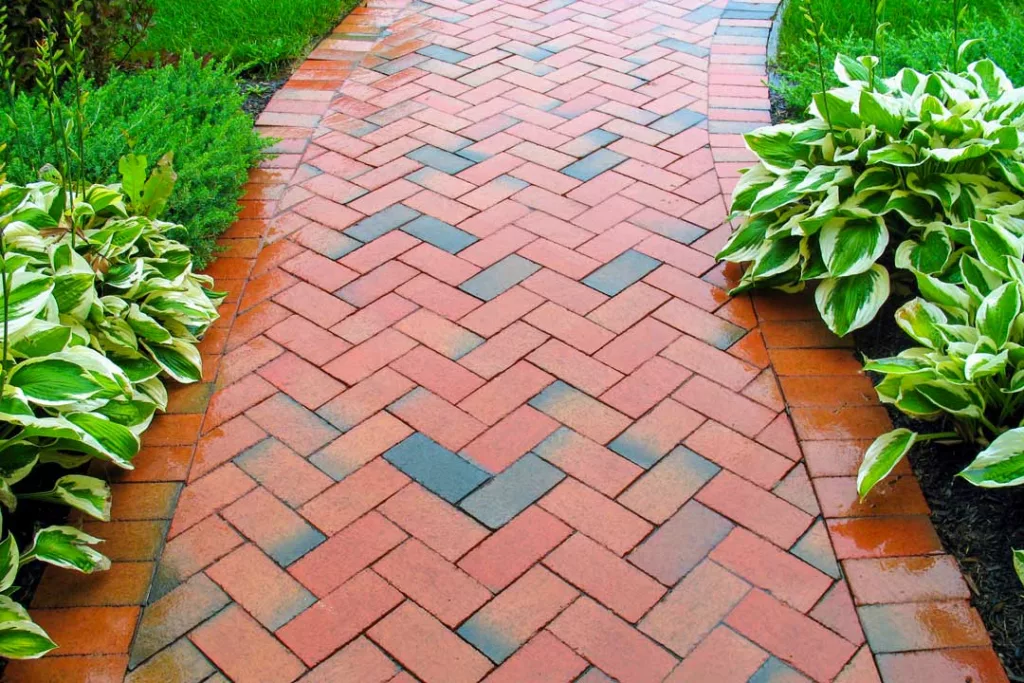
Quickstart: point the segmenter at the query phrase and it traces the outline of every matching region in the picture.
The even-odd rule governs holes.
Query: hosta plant
[[[958,271],[960,255],[977,253],[971,227],[978,220],[1020,237],[1024,231],[1024,141],[1024,90],[1014,88],[998,66],[987,60],[971,63],[963,73],[943,71],[926,74],[905,68],[889,79],[876,76],[876,57],[850,58],[839,54],[833,69],[845,87],[817,93],[806,122],[766,127],[744,135],[748,146],[760,161],[742,175],[733,194],[732,217],[739,227],[717,257],[734,262],[751,262],[736,292],[760,285],[796,291],[816,281],[815,301],[823,318],[833,332],[843,335],[870,322],[890,293],[890,274],[885,262],[943,278]]]
[[[1024,483],[1024,291],[1024,264],[1018,254],[999,256],[1021,241],[1008,233],[998,233],[993,225],[971,222],[972,234],[986,234],[1006,240],[1001,249],[978,248],[979,258],[966,254],[959,260],[956,285],[915,269],[922,296],[905,303],[896,313],[897,325],[918,344],[893,357],[866,361],[864,368],[883,376],[875,388],[881,401],[918,420],[946,422],[952,429],[929,434],[921,434],[902,427],[879,437],[868,449],[858,475],[858,490],[862,498],[885,477],[918,441],[940,439],[976,444],[983,450],[959,475],[973,484],[985,487],[1005,487]]]
[[[127,157],[122,164],[122,184],[82,186],[63,182],[52,168],[44,168],[42,181],[25,186],[0,183],[0,360],[0,507],[12,513],[22,499],[67,505],[100,520],[109,518],[110,490],[104,481],[76,472],[91,459],[98,458],[129,469],[140,445],[140,437],[156,411],[167,407],[163,377],[187,383],[201,378],[201,360],[195,344],[217,317],[217,306],[224,296],[209,289],[211,279],[192,273],[190,252],[175,239],[185,228],[157,220],[175,177],[166,159],[147,178],[145,158]],[[110,561],[93,547],[99,540],[69,525],[40,528],[29,545],[20,549],[13,535],[0,528],[0,656],[19,658],[39,657],[56,646],[12,597],[19,567],[34,560],[84,572],[106,569]],[[41,487],[34,469],[40,464],[68,472]]]

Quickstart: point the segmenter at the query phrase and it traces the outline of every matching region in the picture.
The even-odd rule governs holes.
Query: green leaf
[[[786,123],[773,126],[763,127],[743,135],[748,148],[753,151],[767,168],[776,173],[782,173],[792,168],[799,162],[808,163],[813,149],[809,144],[807,132],[813,129],[806,123],[795,124]],[[823,132],[817,131],[811,138],[823,136]]]
[[[110,459],[118,466],[126,468],[131,468],[131,461],[139,451],[140,445],[139,439],[126,427],[116,423],[100,415],[91,413],[70,413],[65,416],[67,421],[79,429],[83,433],[82,444]]]
[[[42,405],[60,406],[88,400],[103,392],[103,387],[86,368],[68,360],[48,356],[18,365],[9,376],[10,384],[19,388],[29,400]]]
[[[145,156],[140,156],[133,154],[128,154],[120,158],[118,166],[122,181],[122,190],[129,200],[129,204],[135,209],[142,201],[146,178],[147,160]]]
[[[25,552],[26,556],[58,567],[72,569],[85,573],[107,570],[110,566],[110,559],[90,547],[103,541],[71,526],[51,526],[37,531],[32,546]]]
[[[854,193],[858,194],[863,192],[888,190],[895,189],[900,186],[901,182],[899,174],[895,169],[885,166],[877,166],[868,168],[856,178],[854,186]]]
[[[929,367],[927,364],[916,358],[892,357],[872,360],[867,360],[864,365],[864,370],[892,375],[899,375],[916,373]]]
[[[952,243],[944,227],[940,225],[927,228],[919,240],[908,240],[901,243],[897,249],[895,259],[897,267],[916,271],[923,274],[935,274],[945,270],[953,251]]]
[[[971,219],[969,223],[971,239],[980,260],[993,270],[1005,276],[1009,275],[1006,264],[1006,257],[1010,257],[1020,260],[1024,254],[1019,239],[1007,230],[992,222],[980,221]]]
[[[54,286],[53,279],[42,273],[19,270],[8,276],[11,278],[10,295],[8,303],[7,318],[8,334],[13,337],[43,311],[47,304],[51,299],[51,293]],[[0,321],[2,323],[4,312],[0,306]],[[0,325],[0,337],[2,337],[2,325]]]
[[[942,410],[953,415],[977,419],[983,414],[984,403],[980,396],[972,390],[965,387],[959,387],[947,382],[933,381],[923,383],[915,387],[926,399]]]
[[[935,210],[927,197],[903,190],[896,190],[889,195],[881,213],[887,213],[891,211],[895,211],[911,224],[923,227],[928,225],[935,219]]]
[[[57,647],[42,628],[30,620],[26,612],[24,619],[7,619],[0,621],[0,656],[10,659],[36,659],[43,656]],[[0,596],[1,604],[7,603],[16,604],[6,596]]]
[[[735,262],[743,262],[753,260],[765,241],[767,228],[775,221],[773,214],[762,214],[745,218],[740,224],[740,228],[733,232],[723,248],[717,255],[715,259]]]
[[[142,214],[150,218],[156,218],[162,213],[173,190],[177,177],[173,169],[173,152],[168,152],[158,162],[154,170],[145,184],[141,202]]]
[[[965,365],[965,375],[966,379],[972,382],[982,378],[997,375],[1003,373],[1007,365],[1008,359],[1008,352],[1004,350],[998,354],[980,353],[973,353],[967,357]]]
[[[1012,551],[1013,563],[1014,569],[1023,586],[1024,584],[1024,550],[1015,550]]]
[[[871,268],[884,251],[888,243],[888,232],[882,220],[877,218],[839,218],[828,221],[822,228],[820,234],[820,245],[822,256],[830,274],[834,277],[840,277],[862,273]]]
[[[898,167],[914,167],[923,164],[924,160],[918,159],[917,152],[914,146],[904,143],[894,143],[869,151],[868,156],[868,163],[872,165],[879,164],[885,164]]]
[[[869,80],[869,72],[867,68],[854,59],[846,55],[840,53],[836,55],[833,67],[833,71],[841,82],[847,85],[855,85],[859,83],[867,84]]]
[[[907,302],[896,311],[895,318],[898,326],[902,329],[912,338],[923,345],[931,349],[938,349],[943,347],[945,343],[944,335],[937,325],[947,323],[947,318],[943,311],[933,304],[919,297]]]
[[[1003,285],[988,295],[978,309],[976,323],[980,333],[992,339],[999,349],[1006,343],[1015,320],[1021,311],[1021,298],[1018,284],[1014,281]]]
[[[1024,483],[1024,428],[1017,428],[1006,431],[991,442],[988,447],[978,454],[972,462],[957,475],[977,486],[991,488],[1014,486]]]
[[[175,380],[182,383],[190,383],[198,381],[202,378],[202,357],[194,345],[174,339],[170,345],[150,344],[143,341],[143,346],[151,353],[154,360]]]
[[[106,482],[97,478],[83,475],[72,474],[59,477],[51,491],[20,495],[21,498],[68,505],[102,521],[109,521],[111,501],[111,491]]]
[[[0,591],[6,591],[13,585],[18,571],[20,567],[20,555],[15,538],[9,532],[1,543],[0,541]]]
[[[759,192],[750,209],[751,213],[769,212],[793,203],[800,199],[804,193],[795,190],[807,175],[808,171],[801,169],[795,169],[784,175],[780,176],[772,185]]]
[[[878,437],[868,448],[859,469],[857,479],[857,490],[862,501],[876,484],[890,474],[896,466],[910,450],[916,441],[917,433],[905,428],[898,428]]]
[[[881,266],[876,264],[866,271],[852,276],[837,278],[826,278],[820,283],[815,292],[816,305],[826,324],[835,334],[842,336],[865,325],[872,320],[889,295],[889,273]]]
[[[859,114],[864,123],[875,126],[890,136],[895,137],[900,136],[904,123],[904,113],[900,100],[880,93],[862,89],[860,93],[859,106]]]

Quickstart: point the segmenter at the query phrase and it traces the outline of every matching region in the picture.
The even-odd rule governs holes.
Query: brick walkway
[[[118,680],[128,664],[130,681],[201,681],[219,670],[234,681],[330,681],[663,681],[880,680],[865,629],[886,680],[1003,680],[954,562],[942,554],[911,476],[875,505],[857,506],[852,478],[863,442],[888,425],[848,350],[788,348],[837,345],[795,299],[727,299],[728,276],[711,258],[727,235],[725,193],[749,159],[738,133],[768,121],[763,49],[774,4],[687,0],[370,1],[321,45],[259,119],[282,153],[253,179],[242,220],[225,238],[230,250],[210,271],[234,293],[225,322],[204,345],[216,390],[200,423],[213,383],[177,391],[171,411],[146,438],[154,468],[178,461],[183,487],[128,660],[128,645],[153,563],[138,571],[138,597],[76,617],[121,626],[105,649],[78,645],[65,610],[42,610],[39,618],[59,635],[66,654],[19,670],[28,678]],[[179,484],[119,484],[115,519],[168,518]],[[772,365],[782,380],[808,459],[805,465]],[[861,619],[828,537],[830,528],[854,588]],[[48,600],[56,580],[42,588],[35,607],[71,606]],[[125,561],[102,581],[125,581]],[[201,433],[190,470],[188,443]]]

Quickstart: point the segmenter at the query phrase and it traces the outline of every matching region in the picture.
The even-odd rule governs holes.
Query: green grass
[[[886,76],[903,67],[925,70],[947,67],[951,58],[952,0],[888,0],[885,20],[891,23],[883,38]],[[1024,6],[1021,0],[974,0],[970,3],[966,23],[960,30],[960,39],[981,38],[983,43],[970,49],[967,60],[989,57],[1002,67],[1017,86],[1024,84]],[[806,25],[802,11],[802,0],[790,0],[786,6],[779,38],[776,72],[781,78],[776,87],[785,100],[792,115],[800,116],[809,102],[811,95],[819,86],[816,51],[806,35]],[[871,27],[875,0],[811,0],[816,18],[824,24],[826,39],[825,69],[829,75],[836,52],[857,56],[871,53]]]
[[[153,25],[139,51],[140,55],[167,53],[179,54],[189,51],[228,60],[233,65],[242,69],[269,72],[303,56],[317,39],[331,30],[357,4],[359,0],[153,0],[155,8]]]

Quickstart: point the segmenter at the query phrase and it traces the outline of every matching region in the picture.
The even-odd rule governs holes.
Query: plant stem
[[[959,434],[956,432],[941,432],[932,434],[918,435],[916,438],[917,441],[927,441],[951,438],[959,438]]]
[[[0,273],[3,279],[2,287],[3,325],[2,358],[0,358],[0,399],[2,399],[6,384],[8,371],[9,331],[9,319],[10,281],[6,259],[6,250],[4,242],[5,228],[0,230]]]

